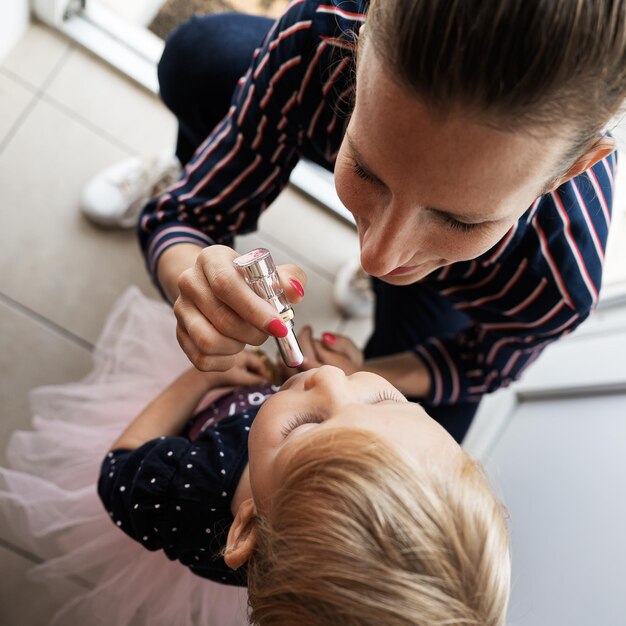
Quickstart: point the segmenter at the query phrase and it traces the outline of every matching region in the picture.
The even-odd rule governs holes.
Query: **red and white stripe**
[[[464,291],[473,289],[477,289],[491,282],[496,275],[500,270],[502,266],[496,266],[490,273],[489,275],[482,280],[476,283],[469,285],[465,285],[454,287],[447,288],[441,291],[441,295],[447,296],[456,293],[460,291]]]
[[[576,198],[581,210],[581,212],[586,223],[595,248],[599,258],[603,263],[604,259],[604,251],[602,246],[595,226],[592,221],[586,204],[574,179],[569,181],[569,182],[573,189]]]
[[[301,63],[302,59],[301,54],[289,60],[284,62],[270,80],[268,90],[261,101],[260,106],[261,109],[265,109],[270,100],[273,95],[274,89],[277,83],[287,71]]]
[[[477,307],[501,298],[505,296],[513,287],[517,282],[525,270],[528,264],[528,260],[524,259],[520,264],[512,277],[500,292],[492,295],[483,297],[473,301],[456,305],[456,309],[463,309]]]
[[[552,192],[551,195],[555,203],[558,212],[564,225],[564,233],[573,256],[577,264],[580,273],[592,299],[593,304],[598,300],[598,292],[589,274],[582,255],[575,242],[571,232],[571,223],[566,210],[558,193]]]
[[[488,263],[495,263],[502,254],[511,240],[512,240],[518,227],[518,222],[515,222],[503,238],[492,256],[489,258]]]
[[[597,198],[600,204],[605,220],[607,228],[609,227],[611,219],[610,211],[607,203],[606,198],[602,190],[596,175],[592,169],[588,169],[587,173],[590,181],[594,189]]]
[[[246,168],[227,186],[222,190],[220,194],[214,197],[210,200],[194,209],[194,213],[198,214],[207,209],[221,202],[239,186],[245,178],[247,178],[251,172],[255,170],[262,161],[262,157],[257,154],[252,163]]]
[[[551,271],[556,284],[564,300],[571,309],[575,308],[571,297],[555,261],[550,252],[546,236],[539,224],[537,219],[533,219],[531,223],[538,236],[541,251],[543,256]]]
[[[564,301],[560,300],[553,308],[540,318],[530,322],[501,322],[487,323],[482,325],[482,328],[487,331],[496,330],[502,330],[525,329],[536,328],[550,321],[566,306]]]
[[[253,150],[257,150],[261,143],[263,137],[264,131],[268,123],[268,119],[266,115],[263,115],[260,122],[258,126],[256,135],[251,145]]]
[[[281,169],[280,167],[275,167],[272,173],[261,184],[257,189],[248,196],[240,201],[228,210],[228,213],[231,214],[236,213],[241,207],[250,202],[252,198],[263,193],[267,189],[280,173]]]
[[[320,57],[327,46],[326,42],[322,41],[318,46],[314,55],[305,73],[300,89],[298,90],[297,97],[298,104],[302,103],[303,96],[309,84],[313,74],[318,65]]]
[[[341,17],[347,19],[361,22],[365,22],[366,15],[362,13],[351,12],[340,9],[332,5],[321,5],[316,9],[316,13],[320,13],[333,14]]]
[[[295,33],[310,28],[312,23],[310,20],[295,23],[285,30],[280,32],[276,38],[269,44],[267,51],[263,58],[254,70],[253,78],[256,80],[262,72],[269,60],[272,51],[276,49],[280,44],[284,40]]]
[[[512,316],[516,315],[522,311],[536,301],[539,296],[548,284],[548,280],[544,277],[530,295],[517,305],[503,312],[504,315],[508,316]]]
[[[610,182],[611,188],[613,191],[614,183],[614,175],[612,170],[608,163],[608,159],[612,157],[613,163],[613,168],[615,168],[617,163],[616,162],[616,152],[601,160],[601,164],[602,163]]]
[[[241,108],[237,121],[238,126],[241,127],[244,119],[246,115],[255,91],[255,86],[253,83],[249,88],[244,102]]]
[[[201,189],[221,170],[233,160],[239,151],[243,143],[243,135],[238,133],[236,142],[232,149],[218,162],[211,169],[195,186],[190,192],[181,195],[178,199],[180,203],[183,203],[187,200],[195,196],[197,192]]]

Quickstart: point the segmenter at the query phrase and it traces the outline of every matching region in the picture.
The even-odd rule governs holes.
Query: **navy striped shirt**
[[[359,26],[364,23],[367,3],[347,0],[294,0],[255,52],[249,70],[239,81],[228,113],[198,149],[179,182],[148,204],[139,222],[139,237],[150,272],[154,275],[158,259],[165,249],[179,243],[232,245],[234,236],[255,230],[258,218],[283,188],[304,147],[315,149],[329,164],[334,164],[347,124],[353,90],[353,55]],[[518,378],[548,343],[575,329],[589,314],[597,302],[610,218],[616,155],[612,154],[578,177],[537,200],[494,248],[475,260],[444,267],[424,279],[468,315],[471,321],[461,334],[433,337],[413,348],[430,370],[433,384],[427,401],[435,405],[474,400]]]

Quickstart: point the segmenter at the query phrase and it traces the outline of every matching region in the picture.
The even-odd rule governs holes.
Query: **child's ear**
[[[240,505],[228,534],[227,541],[227,545],[224,554],[224,560],[227,566],[233,569],[237,569],[247,562],[255,548],[257,539],[255,518],[256,514],[256,506],[251,498],[246,500]]]
[[[617,145],[615,140],[609,136],[601,136],[596,141],[569,169],[565,174],[554,182],[550,187],[549,191],[554,191],[556,188],[590,168],[599,161],[607,156],[616,149]]]

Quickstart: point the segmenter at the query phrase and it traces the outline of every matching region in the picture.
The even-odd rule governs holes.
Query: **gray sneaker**
[[[81,195],[80,206],[82,213],[91,221],[101,226],[112,228],[131,228],[136,225],[139,214],[147,202],[180,178],[181,168],[179,161],[170,153],[163,153],[152,158],[142,159],[135,156],[105,169],[88,182]]]

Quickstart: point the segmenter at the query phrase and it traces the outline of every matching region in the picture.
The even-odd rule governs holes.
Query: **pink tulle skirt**
[[[49,623],[64,626],[82,625],[225,626],[246,624],[246,589],[222,586],[192,574],[184,565],[169,560],[162,552],[149,552],[114,526],[101,504],[96,491],[100,464],[111,443],[142,408],[190,364],[176,342],[174,316],[168,306],[148,299],[136,288],[128,288],[115,305],[94,350],[92,371],[80,382],[34,389],[31,393],[32,431],[14,432],[8,443],[9,468],[0,468],[0,522],[8,539],[44,560],[30,571],[28,576],[53,588],[67,587],[66,579],[78,581],[83,591],[61,606]]]

